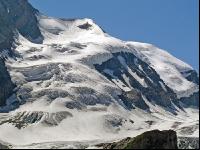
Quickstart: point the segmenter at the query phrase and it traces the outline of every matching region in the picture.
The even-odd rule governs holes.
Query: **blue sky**
[[[28,0],[32,5],[43,13],[47,15],[62,18],[91,18],[107,32],[111,35],[119,38],[123,40],[130,40],[154,44],[159,47],[166,50],[178,58],[186,62],[192,66],[197,70],[199,70],[199,27],[199,13],[198,15],[199,7],[199,0]]]

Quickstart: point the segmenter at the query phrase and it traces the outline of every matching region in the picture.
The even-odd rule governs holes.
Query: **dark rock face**
[[[184,97],[180,98],[180,103],[181,101],[184,105],[184,107],[191,107],[189,106],[199,107],[199,91],[194,93],[188,97]],[[194,70],[190,70],[186,72],[181,73],[187,76],[185,77],[187,80],[192,82],[198,85],[199,85],[199,78],[198,73]]]
[[[102,144],[96,145],[99,147],[103,147],[103,149],[178,149],[177,142],[177,136],[175,131],[171,130],[160,131],[158,130],[151,130],[153,131],[148,131],[134,138],[127,138],[122,140],[118,142],[106,144]]]
[[[100,65],[95,65],[96,69],[102,74],[112,81],[114,79],[118,79],[123,82],[124,85],[131,88],[131,91],[123,92],[123,94],[119,96],[124,103],[127,107],[129,109],[131,109],[135,108],[131,105],[133,104],[137,107],[138,107],[145,110],[149,108],[148,107],[143,99],[142,94],[146,97],[148,101],[153,101],[157,104],[161,106],[167,107],[171,107],[171,102],[172,100],[177,99],[176,95],[160,78],[160,76],[156,73],[154,69],[144,62],[136,57],[136,56],[130,53],[126,53],[123,52],[119,53],[114,53],[112,58],[105,62]],[[145,82],[146,86],[142,85],[141,84],[138,80],[142,80],[141,79]],[[125,80],[124,76],[126,76],[129,80],[130,85]],[[104,70],[108,70],[113,73],[109,73]],[[136,78],[135,76],[131,74],[135,74]]]
[[[10,77],[3,61],[0,58],[0,106],[4,106],[6,104],[6,100],[10,95],[11,97],[11,95],[13,91],[14,85],[11,81]]]
[[[180,98],[180,103],[181,101],[184,105],[184,107],[188,107],[192,106],[199,107],[199,92],[195,92],[197,93],[194,93],[188,97],[184,97]]]
[[[199,78],[197,72],[195,70],[191,70],[186,72],[183,74],[188,74],[186,78],[187,80],[197,84],[198,86],[199,84]]]
[[[183,97],[179,99],[181,100],[178,100],[184,104],[184,107],[195,106],[195,107],[199,107],[199,91],[194,93],[188,97]],[[192,82],[198,85],[199,85],[199,76],[195,70],[190,70],[188,71],[183,73],[183,74],[187,74],[187,76],[185,77],[187,80]]]
[[[28,2],[27,0],[1,0],[0,3],[0,40],[0,49],[10,48],[13,41],[13,37],[15,34],[16,30],[17,30],[24,36],[30,40],[34,41],[35,40],[40,37],[42,37],[39,29],[37,25],[37,20],[35,15],[37,12],[37,10],[32,7]]]

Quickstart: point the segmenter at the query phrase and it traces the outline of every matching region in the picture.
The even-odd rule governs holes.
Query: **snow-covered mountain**
[[[197,73],[192,67],[159,48],[150,44],[120,40],[111,36],[103,30],[92,20],[87,18],[83,19],[59,19],[46,16],[42,14],[30,6],[26,0],[7,0],[9,1],[0,0],[0,21],[4,19],[4,23],[0,22],[0,37],[4,37],[0,42],[1,55],[0,64],[0,107],[0,140],[16,145],[23,145],[35,143],[39,143],[63,141],[109,141],[130,136],[133,137],[145,131],[153,129],[171,129],[176,130],[179,136],[184,136],[199,137],[199,78]],[[10,23],[14,14],[22,13],[18,9],[23,10],[25,13],[18,15],[12,25],[6,27],[5,22]],[[3,27],[4,29],[9,32],[2,32]],[[9,33],[10,37],[5,37]]]

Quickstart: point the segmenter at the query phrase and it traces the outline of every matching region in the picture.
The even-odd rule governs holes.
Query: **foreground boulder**
[[[177,144],[177,136],[175,131],[171,130],[160,131],[158,130],[151,130],[153,131],[148,131],[142,134],[137,136],[134,138],[129,138],[129,137],[118,142],[104,144],[100,144],[96,146],[101,147],[104,149],[178,149]]]

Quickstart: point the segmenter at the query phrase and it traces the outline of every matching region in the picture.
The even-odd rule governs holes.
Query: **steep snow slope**
[[[129,136],[134,136],[147,130],[156,129],[167,129],[171,128],[177,131],[180,136],[198,136],[198,118],[199,114],[198,109],[189,106],[185,109],[184,104],[178,102],[180,97],[188,97],[199,90],[197,84],[188,80],[184,77],[184,73],[193,69],[188,65],[172,56],[166,52],[149,44],[133,42],[125,42],[111,36],[106,33],[90,19],[84,19],[68,20],[51,18],[38,14],[37,18],[39,23],[39,27],[44,39],[42,44],[38,44],[31,42],[20,34],[15,41],[15,57],[10,57],[5,61],[13,82],[17,85],[16,92],[7,101],[7,106],[0,108],[1,112],[17,108],[9,113],[0,114],[0,139],[7,142],[17,145],[23,145],[35,143],[62,141],[91,141],[95,140],[100,141],[123,138]],[[19,108],[14,107],[19,105]]]

